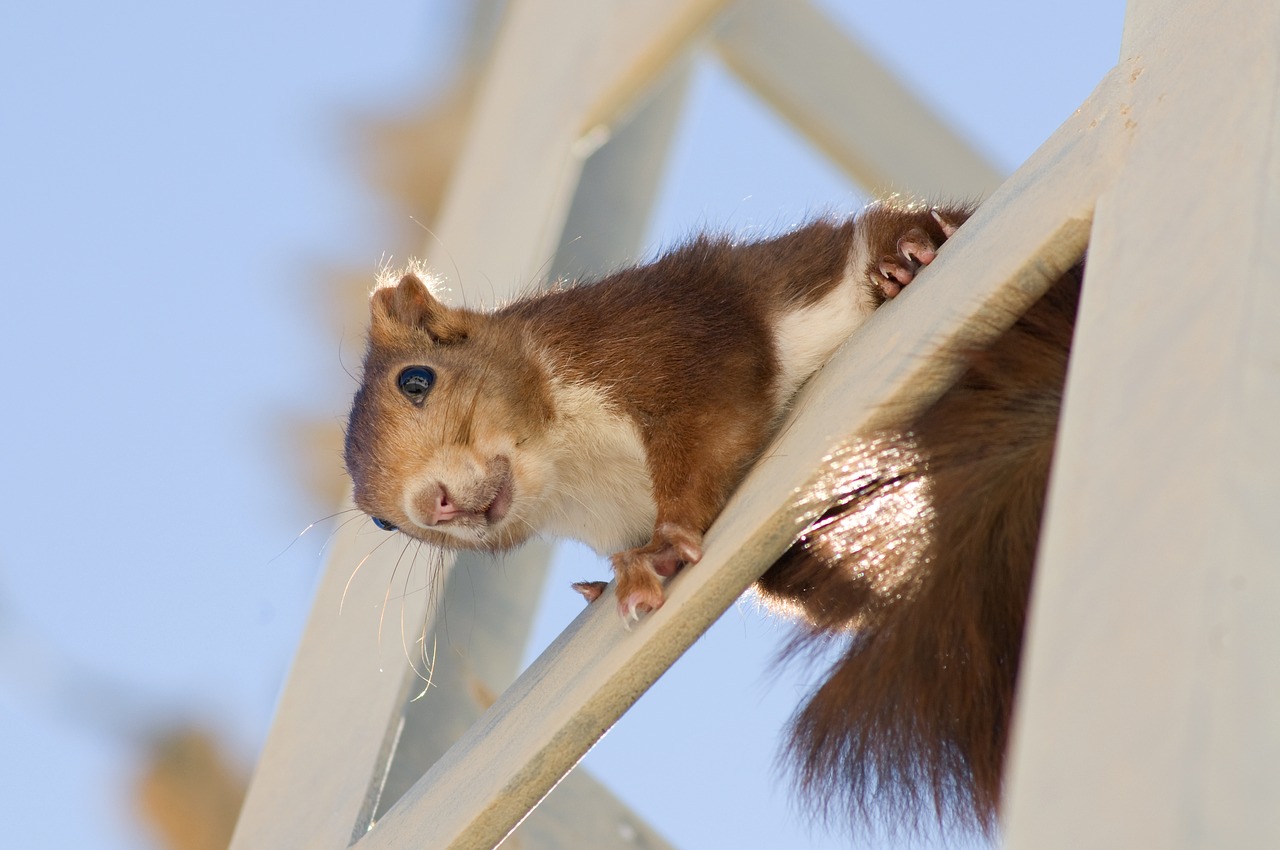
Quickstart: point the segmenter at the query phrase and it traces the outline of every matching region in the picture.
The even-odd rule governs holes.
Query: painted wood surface
[[[1016,722],[1007,834],[1009,848],[1280,848],[1280,502],[1280,144],[1280,7],[1272,2],[1174,4],[1143,2],[1132,5],[1124,45],[1122,88],[1110,107],[1122,117],[1123,168],[1098,203],[1037,576]]]
[[[524,0],[512,3],[477,103],[468,139],[453,176],[454,185],[438,220],[428,265],[447,281],[458,284],[469,299],[481,292],[487,302],[534,285],[552,262],[590,144],[583,137],[608,119],[599,133],[609,133],[613,122],[626,116],[609,98],[640,94],[657,81],[666,66],[655,64],[657,58],[669,59],[724,0],[663,0],[644,4],[631,0]],[[587,115],[590,110],[600,111],[600,119]]]
[[[999,185],[1002,175],[855,40],[807,0],[741,0],[717,32],[715,47],[727,66],[857,182],[876,197],[898,192],[909,196],[957,199],[986,197]]]

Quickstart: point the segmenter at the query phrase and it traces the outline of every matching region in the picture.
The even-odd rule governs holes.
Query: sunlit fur
[[[842,654],[794,718],[788,754],[813,810],[836,821],[910,823],[931,807],[941,820],[991,830],[997,817],[1027,602],[1081,278],[1076,267],[988,350],[966,353],[970,368],[955,386],[906,430],[855,440],[831,458],[813,501],[831,506],[757,583],[762,596],[808,623],[791,650],[798,653],[836,642]]]

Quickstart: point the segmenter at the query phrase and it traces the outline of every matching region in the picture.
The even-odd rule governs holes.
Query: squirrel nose
[[[423,516],[429,518],[430,524],[437,525],[450,521],[463,512],[452,500],[443,483],[437,483],[431,488],[427,488],[419,497]]]

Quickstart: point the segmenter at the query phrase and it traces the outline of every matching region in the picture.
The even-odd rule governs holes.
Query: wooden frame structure
[[[1009,847],[1280,847],[1280,501],[1280,287],[1272,283],[1280,256],[1280,8],[1271,0],[1183,3],[1131,0],[1120,61],[1074,115],[981,206],[921,282],[876,315],[807,387],[792,422],[707,534],[705,560],[670,583],[668,604],[628,633],[609,604],[591,606],[367,832],[414,681],[398,640],[373,648],[385,583],[346,583],[371,540],[340,534],[236,833],[232,848],[492,848],[510,833],[632,703],[766,568],[805,523],[804,489],[843,441],[939,394],[954,373],[947,351],[994,335],[1089,248],[1089,261],[1036,580],[1005,814]],[[905,98],[857,49],[834,34],[807,3],[707,0],[512,0],[437,231],[451,256],[431,254],[435,269],[498,281],[527,281],[557,245],[589,147],[606,137],[694,43],[705,42],[866,186],[971,196],[989,186],[995,175],[911,100],[898,125],[905,139],[932,139],[929,151],[878,147],[859,132],[885,97]],[[860,80],[833,109],[805,60],[818,51],[841,57]],[[424,594],[406,596],[402,615],[412,623],[429,616]],[[373,556],[362,569],[393,572],[395,554]]]

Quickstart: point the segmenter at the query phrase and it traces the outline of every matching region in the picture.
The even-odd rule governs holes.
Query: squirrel
[[[882,303],[900,293],[972,212],[972,207],[881,201],[846,219],[818,219],[778,237],[748,243],[702,235],[656,259],[579,285],[557,285],[488,312],[446,305],[434,296],[421,266],[383,274],[370,297],[371,319],[363,375],[349,415],[344,453],[356,503],[379,526],[446,548],[503,551],[541,534],[578,539],[611,558],[619,613],[628,622],[663,605],[663,579],[700,561],[703,534],[779,427],[798,389]],[[860,443],[862,472],[841,485],[839,498],[755,584],[760,598],[803,624],[793,650],[816,640],[846,640],[845,654],[794,717],[789,746],[800,780],[826,815],[868,813],[876,805],[904,815],[930,799],[939,812],[989,829],[995,819],[1031,572],[1078,287],[1077,269],[986,352],[969,352],[969,368],[957,385],[915,422]],[[929,503],[918,528],[902,529],[902,512],[885,506],[908,491]],[[592,603],[606,583],[586,580],[573,587]]]

